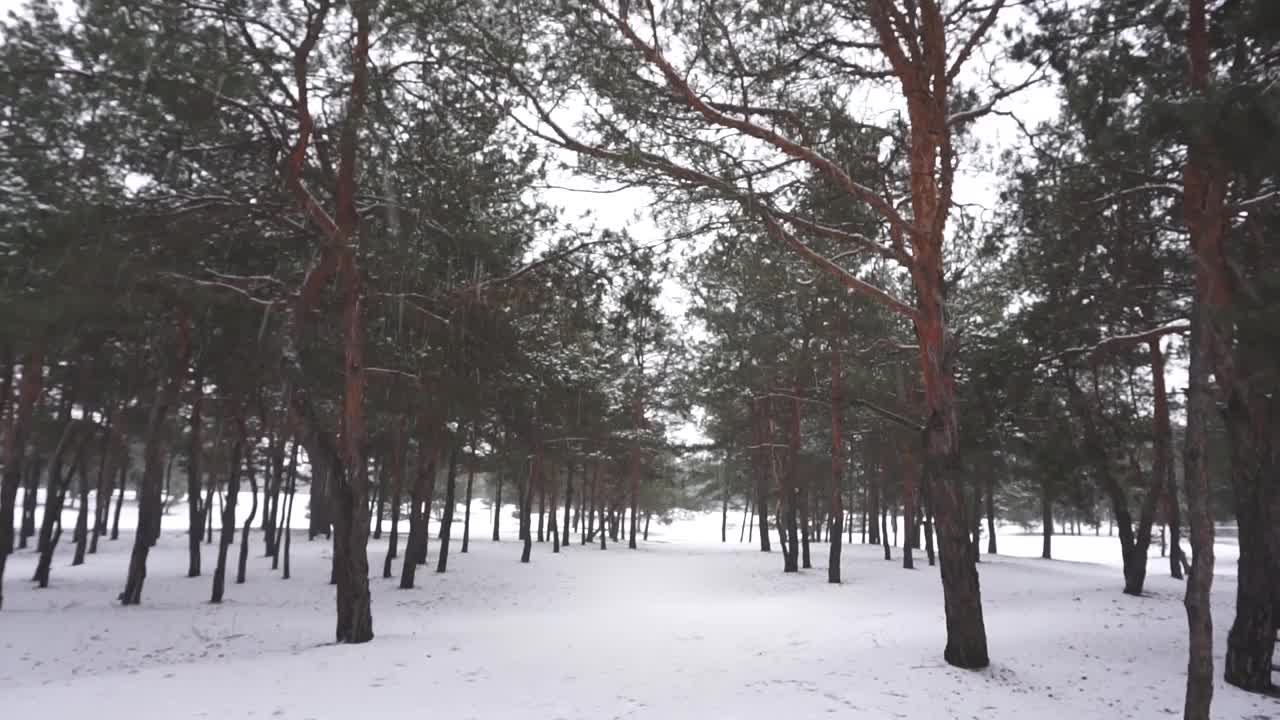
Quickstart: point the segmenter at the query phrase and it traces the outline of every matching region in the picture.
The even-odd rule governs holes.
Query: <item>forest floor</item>
[[[1122,596],[1116,539],[1088,536],[1055,536],[1055,552],[1083,562],[982,556],[981,580],[992,667],[962,672],[943,664],[942,596],[937,572],[917,552],[917,570],[902,570],[899,548],[886,563],[878,546],[846,546],[842,586],[826,583],[827,545],[814,544],[813,569],[784,576],[779,553],[764,554],[736,539],[720,544],[718,513],[652,527],[651,541],[635,552],[613,543],[606,552],[574,542],[556,557],[549,543],[535,545],[532,564],[521,565],[512,533],[492,543],[484,503],[477,502],[469,554],[454,541],[447,574],[434,573],[438,540],[412,591],[379,576],[387,540],[371,541],[374,642],[357,646],[332,645],[333,595],[328,580],[329,543],[294,535],[292,580],[271,572],[256,532],[246,585],[229,584],[223,605],[207,604],[215,546],[204,546],[205,577],[187,580],[185,538],[169,528],[151,555],[142,607],[121,608],[114,600],[123,583],[132,531],[73,569],[68,544],[55,560],[51,587],[39,591],[26,582],[35,567],[34,553],[22,550],[10,560],[0,621],[0,704],[7,718],[183,718],[533,718],[544,720],[587,718],[982,718],[1156,718],[1181,716],[1186,656],[1182,584],[1167,577],[1167,561],[1152,558],[1147,597]],[[1214,717],[1280,720],[1280,703],[1226,686],[1217,681]],[[1218,673],[1235,590],[1233,547],[1221,545],[1213,593]],[[1014,553],[1039,554],[1039,536],[1001,535],[1000,543]],[[507,513],[503,530],[516,530]]]

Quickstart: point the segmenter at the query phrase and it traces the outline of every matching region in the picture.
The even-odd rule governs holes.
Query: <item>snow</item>
[[[935,567],[903,571],[898,548],[888,563],[877,546],[846,546],[843,586],[826,584],[826,544],[814,545],[814,569],[784,576],[779,553],[765,554],[737,541],[739,515],[730,522],[730,543],[719,543],[719,514],[684,517],[668,527],[654,521],[649,542],[635,552],[611,543],[607,551],[574,542],[557,556],[549,543],[535,545],[532,564],[520,565],[509,508],[503,515],[504,541],[490,542],[487,502],[473,504],[471,552],[463,556],[456,535],[447,575],[434,574],[434,522],[430,564],[418,574],[418,589],[403,591],[380,575],[386,540],[370,541],[375,641],[361,646],[334,646],[328,543],[295,534],[292,580],[271,572],[255,532],[247,584],[228,584],[226,603],[207,604],[215,546],[204,546],[205,577],[187,580],[181,506],[173,508],[151,558],[142,607],[123,608],[113,601],[123,583],[132,531],[108,542],[83,567],[69,568],[70,545],[61,547],[49,589],[38,590],[25,581],[34,569],[34,553],[23,550],[10,560],[0,621],[0,693],[6,717],[185,718],[334,718],[446,716],[450,718],[815,718],[1153,718],[1181,715],[1186,656],[1182,584],[1167,577],[1167,564],[1153,559],[1146,598],[1123,596],[1114,537],[1054,536],[1054,551],[1085,563],[984,555],[980,573],[993,666],[978,672],[945,666],[941,590]],[[1218,683],[1214,698],[1215,717],[1280,717],[1276,702]],[[1219,669],[1232,607],[1234,576],[1215,577],[1214,604]],[[1039,536],[1001,535],[1001,547],[1039,554]]]

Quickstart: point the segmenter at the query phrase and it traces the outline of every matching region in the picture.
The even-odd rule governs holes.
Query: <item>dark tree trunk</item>
[[[892,560],[891,551],[890,536],[887,523],[889,514],[887,509],[882,509],[880,514],[881,532],[881,543],[885,561]]]
[[[239,489],[241,466],[241,460],[244,444],[244,437],[242,432],[234,442],[232,447],[226,494],[222,509],[221,531],[214,574],[210,603],[221,603],[224,595],[228,551],[234,540],[236,526],[235,521],[235,512]]]
[[[997,554],[997,547],[995,517],[994,492],[994,481],[989,475],[986,482],[986,505],[985,507],[986,511],[988,538],[987,554]]]
[[[1184,601],[1189,627],[1189,654],[1184,718],[1188,720],[1209,720],[1209,709],[1213,692],[1213,627],[1210,598],[1214,560],[1214,529],[1209,499],[1211,490],[1208,472],[1206,425],[1214,404],[1209,385],[1210,341],[1204,336],[1209,332],[1206,305],[1197,298],[1193,302],[1186,428],[1184,455],[1192,560]],[[1203,24],[1203,0],[1192,0],[1193,7],[1199,5]]]
[[[546,509],[546,490],[545,483],[539,483],[538,492],[538,511],[537,534],[537,542],[541,543],[545,541],[544,529]]]
[[[1054,533],[1052,506],[1053,502],[1051,480],[1046,477],[1042,479],[1041,498],[1042,552],[1041,559],[1052,559],[1051,551],[1052,537]]]
[[[505,470],[500,470],[497,474],[497,484],[495,501],[493,513],[494,515],[491,540],[494,542],[500,542],[500,523],[503,505],[502,496],[503,483],[505,478]]]
[[[36,452],[36,448],[32,447],[27,449],[31,452],[30,462],[23,472],[25,476],[23,480],[23,502],[21,510],[21,525],[19,535],[19,549],[25,549],[28,544],[28,540],[36,535],[36,517],[40,479],[44,474],[46,459],[42,457]]]
[[[32,580],[42,589],[48,586],[53,556],[61,533],[60,529],[55,534],[54,527],[59,526],[65,497],[71,478],[82,463],[82,451],[77,448],[77,458],[73,461],[71,470],[64,476],[62,470],[65,456],[75,438],[78,421],[68,420],[64,426],[64,431],[55,450],[48,474],[44,511],[37,544],[39,556],[37,566]]]
[[[975,482],[974,485],[973,508],[971,516],[972,522],[972,550],[975,562],[980,562],[981,521],[982,515],[982,498],[981,485]]]
[[[187,484],[188,504],[188,566],[187,577],[198,577],[202,573],[200,542],[204,529],[204,510],[201,505],[201,466],[203,443],[202,435],[203,377],[201,363],[197,362],[193,369],[192,410],[190,424],[190,440],[188,448]]]
[[[4,469],[0,481],[0,608],[3,608],[3,586],[4,572],[8,556],[14,551],[14,522],[18,487],[21,483],[26,459],[27,439],[35,406],[40,396],[43,376],[43,347],[38,347],[23,358],[23,370],[16,407],[11,412],[4,441]],[[5,388],[6,400],[10,390]],[[28,498],[24,494],[24,507]]]
[[[168,379],[157,391],[148,422],[145,445],[143,477],[138,494],[138,524],[124,591],[120,594],[123,605],[140,605],[146,573],[146,564],[150,547],[159,536],[161,517],[161,477],[165,463],[165,439],[163,429],[167,424],[171,408],[176,404],[183,379],[186,375],[190,354],[190,328],[189,315],[185,309],[179,309],[179,344],[178,353]]]
[[[289,579],[291,575],[291,547],[292,527],[291,523],[296,487],[299,444],[296,440],[292,443],[291,458],[288,473],[287,504],[282,535],[282,550],[283,556],[282,579]]]
[[[409,519],[410,527],[403,560],[400,586],[401,590],[414,588],[416,569],[420,559],[424,554],[424,547],[427,541],[426,516],[430,508],[430,495],[432,491],[436,460],[435,435],[438,431],[426,419],[419,419],[419,442],[417,476],[412,490]]]
[[[88,545],[88,554],[96,554],[99,538],[107,532],[107,517],[112,489],[112,479],[114,475],[114,460],[116,456],[114,441],[118,426],[122,422],[123,402],[113,415],[108,417],[100,450],[98,472],[96,483],[94,512]]]
[[[119,536],[119,524],[124,497],[126,489],[130,464],[130,460],[127,442],[122,453],[121,463],[118,473],[119,492],[116,497],[116,502],[113,514],[110,535],[110,540],[117,540]]]
[[[473,426],[472,433],[470,458],[468,464],[468,472],[465,493],[464,518],[464,532],[460,551],[467,554],[469,548],[470,519],[477,454],[476,431]],[[568,511],[566,509],[566,521]]]
[[[755,503],[759,526],[760,548],[761,552],[771,552],[768,517],[769,500],[768,481],[768,465],[771,461],[771,450],[765,446],[766,442],[771,442],[771,438],[767,438],[766,433],[767,424],[764,415],[764,406],[761,400],[756,400],[751,403],[751,411],[753,438],[757,447],[753,455],[752,469],[755,477]]]
[[[740,535],[739,542],[742,543],[747,537],[747,532],[754,520],[754,514],[752,511],[753,506],[749,492],[744,499],[743,512],[743,519],[740,528]]]
[[[875,545],[882,545],[880,524],[881,508],[881,476],[878,471],[868,472],[869,492],[867,514],[870,520],[868,531],[868,543]]]
[[[392,578],[392,566],[398,550],[398,526],[400,518],[405,460],[406,430],[407,417],[402,415],[397,423],[394,436],[391,463],[391,519],[388,546],[385,558],[382,578]]]
[[[521,537],[523,544],[520,563],[529,563],[531,558],[532,542],[531,522],[532,499],[535,485],[542,485],[542,462],[543,458],[541,443],[538,442],[530,468],[530,473],[522,494],[521,511]]]
[[[565,500],[561,544],[563,546],[568,546],[570,538],[570,517],[573,499],[573,489],[574,463],[570,460],[567,464],[567,468],[565,486]]]
[[[785,491],[785,506],[787,537],[785,552],[784,572],[798,572],[800,548],[799,521],[799,506],[801,499],[798,478],[800,447],[800,400],[801,390],[798,386],[793,389],[789,421],[788,444]]]
[[[630,509],[631,513],[628,545],[630,549],[636,549],[637,523],[639,499],[641,464],[640,432],[644,422],[642,401],[638,390],[633,402],[633,429],[634,437],[632,443],[630,478]]]
[[[918,534],[915,529],[916,521],[917,488],[918,481],[917,470],[914,458],[908,448],[903,448],[900,454],[903,473],[903,491],[904,495],[903,516],[905,535],[903,546],[903,568],[908,569],[914,569],[913,547],[917,544]]]
[[[1239,537],[1238,580],[1236,594],[1236,613],[1227,638],[1224,678],[1228,683],[1251,692],[1274,693],[1273,672],[1280,668],[1275,657],[1277,634],[1280,629],[1280,446],[1280,395],[1243,384],[1230,390],[1226,414],[1227,433],[1231,448],[1231,475]],[[1261,377],[1275,358],[1262,356],[1266,341],[1250,337],[1255,330],[1242,323],[1236,357],[1236,372],[1243,377]]]
[[[842,528],[844,513],[842,502],[843,457],[842,436],[842,378],[840,350],[833,347],[832,356],[831,385],[831,427],[832,447],[831,451],[832,473],[830,483],[829,511],[832,521],[832,526],[829,531],[829,555],[828,578],[829,583],[838,584],[842,582],[841,572]]]
[[[387,478],[390,468],[384,459],[378,466],[375,472],[376,482],[374,492],[374,527],[372,539],[380,540],[382,536],[383,518],[386,501],[386,494]]]
[[[447,571],[448,556],[456,503],[456,475],[461,442],[454,442],[450,451],[449,464],[447,472],[439,551],[436,572],[443,573]]]
[[[729,504],[729,485],[727,481],[723,476],[723,463],[720,463],[717,468],[717,472],[720,477],[722,488],[722,516],[721,529],[722,543],[727,543],[727,523]]]
[[[279,507],[282,487],[284,482],[284,444],[286,439],[280,433],[270,433],[266,479],[263,495],[263,509],[261,529],[264,543],[264,557],[272,557],[274,566],[279,553],[279,535],[277,530],[279,525]],[[265,406],[262,411],[265,419],[266,410]]]
[[[549,522],[548,531],[553,543],[553,554],[559,554],[561,545],[560,534],[558,526],[557,512],[558,506],[558,489],[554,477],[552,477],[550,493],[550,503],[551,511],[549,517]]]
[[[79,484],[79,505],[77,515],[77,519],[73,536],[75,543],[75,548],[72,565],[77,566],[84,564],[86,550],[88,546],[89,524],[89,489],[88,472],[84,462],[80,462],[78,470]]]
[[[595,540],[595,521],[596,507],[599,501],[601,464],[598,458],[594,463],[594,468],[591,486],[590,500],[586,509],[585,530],[582,540],[583,546]],[[584,478],[586,471],[584,466]]]
[[[239,551],[236,580],[236,584],[244,584],[246,577],[248,553],[249,555],[250,535],[252,525],[258,511],[259,502],[253,448],[253,444],[251,443],[245,446],[245,469],[250,486],[251,510],[243,526]]]

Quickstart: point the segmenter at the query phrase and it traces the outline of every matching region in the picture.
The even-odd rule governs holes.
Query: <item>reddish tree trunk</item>
[[[1213,634],[1210,597],[1214,565],[1213,542],[1214,533],[1207,462],[1206,425],[1214,404],[1209,384],[1209,374],[1216,368],[1219,387],[1231,388],[1229,333],[1224,326],[1229,305],[1228,273],[1222,244],[1225,224],[1226,171],[1210,136],[1202,135],[1191,141],[1184,170],[1184,214],[1195,259],[1196,285],[1193,298],[1185,452],[1187,493],[1193,558],[1184,601],[1189,625],[1189,656],[1184,717],[1188,720],[1208,720],[1213,692]],[[1190,85],[1193,92],[1203,97],[1209,95],[1210,67],[1208,27],[1205,0],[1190,0],[1187,38],[1190,61]]]

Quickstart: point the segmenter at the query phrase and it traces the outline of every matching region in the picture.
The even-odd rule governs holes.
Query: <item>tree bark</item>
[[[450,452],[442,517],[442,524],[436,572],[443,573],[447,571],[448,555],[451,538],[456,502],[456,479],[458,460],[461,444],[458,440],[452,443]]]
[[[571,512],[573,501],[573,490],[574,464],[571,459],[567,464],[567,469],[565,485],[565,500],[562,533],[561,546],[568,546],[570,538],[570,526]]]
[[[18,402],[7,425],[4,450],[5,463],[0,492],[0,608],[3,608],[3,583],[5,566],[9,555],[14,550],[14,519],[17,490],[23,476],[25,453],[34,408],[42,390],[44,352],[43,345],[38,345],[23,358],[23,370],[19,388]]]
[[[422,556],[427,534],[425,515],[429,510],[437,454],[435,446],[438,431],[434,422],[423,417],[418,420],[419,430],[417,477],[412,490],[409,520],[410,526],[402,566],[400,589],[412,589],[414,585],[418,560]]]
[[[985,492],[988,539],[987,553],[992,555],[997,554],[997,549],[994,494],[994,481],[989,475],[986,482],[986,494]]]
[[[89,499],[89,490],[88,471],[85,462],[80,462],[78,469],[79,487],[78,485],[79,504],[76,523],[73,535],[75,546],[72,565],[78,566],[84,563],[88,543],[89,525],[88,521]],[[103,431],[109,435],[109,427]],[[82,445],[81,454],[84,450]]]
[[[767,438],[765,430],[767,426],[764,414],[764,406],[761,400],[752,401],[751,414],[753,421],[753,433],[757,447],[754,457],[753,467],[756,490],[756,511],[759,525],[760,547],[761,552],[771,552],[768,517],[769,502],[768,481],[768,467],[771,462],[771,451],[765,447],[765,442],[771,442],[773,438]]]
[[[536,445],[533,461],[530,466],[530,473],[523,493],[521,515],[521,537],[523,545],[520,563],[529,563],[531,558],[532,543],[531,522],[532,499],[534,486],[543,484],[541,479],[543,455],[541,442],[535,439]]]
[[[630,478],[630,506],[631,512],[629,540],[628,544],[630,549],[636,549],[637,521],[641,467],[640,431],[644,423],[643,406],[639,388],[633,402],[633,431],[634,435],[632,444]]]
[[[288,473],[287,505],[285,513],[282,548],[283,558],[282,579],[289,579],[291,575],[291,544],[292,530],[291,521],[296,491],[297,467],[299,444],[296,440],[292,443],[291,458]]]
[[[1052,537],[1054,533],[1052,507],[1053,500],[1051,482],[1048,477],[1043,477],[1041,485],[1041,514],[1042,536],[1042,559],[1052,559],[1051,551]]]
[[[125,605],[140,605],[146,573],[146,564],[150,548],[160,532],[161,512],[161,489],[162,473],[165,466],[165,439],[163,430],[168,421],[170,410],[177,402],[183,379],[186,375],[190,357],[190,320],[188,311],[180,306],[178,310],[179,341],[177,354],[168,378],[157,391],[148,422],[145,445],[143,477],[138,492],[138,522],[125,587],[120,600]]]
[[[43,517],[37,542],[38,562],[32,579],[41,589],[48,586],[53,556],[60,536],[61,516],[66,494],[71,478],[82,464],[83,459],[82,442],[76,437],[79,421],[67,419],[62,436],[54,453],[49,469]],[[66,454],[71,448],[73,441],[77,444],[76,457],[69,472],[64,477],[62,470]],[[55,534],[55,526],[59,528]]]
[[[395,427],[391,461],[391,518],[388,545],[383,568],[383,579],[392,578],[392,566],[398,550],[398,526],[400,517],[405,459],[406,433],[407,416],[401,415]]]
[[[236,526],[235,517],[236,504],[238,498],[241,467],[241,458],[246,440],[242,429],[234,441],[232,447],[226,494],[222,509],[222,523],[216,563],[212,584],[210,603],[221,603],[224,595],[228,551],[234,540]]]
[[[241,584],[245,582],[252,524],[257,514],[259,505],[253,448],[254,443],[248,443],[245,447],[244,455],[245,469],[250,488],[251,508],[250,513],[244,522],[239,550],[236,580],[236,584]]]
[[[192,377],[192,408],[190,424],[190,440],[188,448],[187,484],[188,502],[188,566],[187,577],[198,577],[202,573],[200,542],[204,529],[204,510],[201,506],[201,464],[203,444],[202,431],[203,384],[204,380],[201,363],[197,362],[193,364]]]
[[[828,582],[834,584],[841,583],[842,524],[844,515],[842,500],[843,483],[842,406],[843,383],[840,350],[833,346],[831,364],[831,389],[830,393],[831,417],[831,455],[832,471],[830,483],[829,509],[832,525],[828,533],[829,542]]]
[[[464,532],[460,551],[467,554],[469,547],[469,534],[471,510],[475,472],[475,467],[477,459],[476,429],[473,425],[471,439],[471,449],[465,493],[464,518]],[[568,509],[566,504],[566,522],[567,524]],[[567,530],[566,532],[566,543],[567,541]]]

